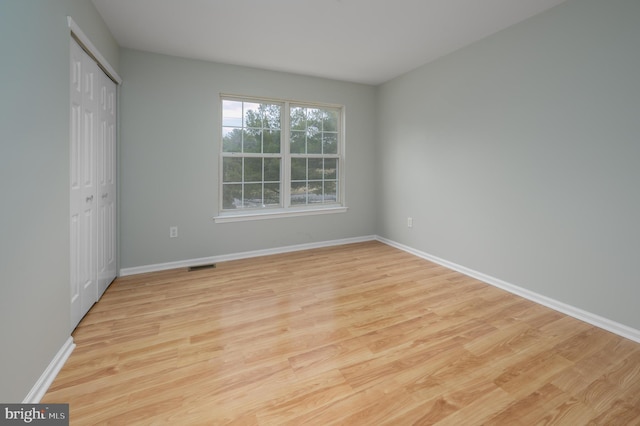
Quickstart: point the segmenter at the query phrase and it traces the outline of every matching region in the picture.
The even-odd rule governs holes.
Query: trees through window
[[[265,209],[320,208],[343,205],[343,198],[341,181],[343,174],[342,108],[337,106],[296,103],[284,101],[248,99],[222,96],[221,213],[229,213]]]

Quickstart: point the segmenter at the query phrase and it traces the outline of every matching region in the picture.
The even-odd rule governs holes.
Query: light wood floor
[[[118,278],[73,333],[77,347],[41,402],[70,402],[71,425],[121,424],[374,425],[444,424],[451,425],[499,424],[507,425],[567,424],[640,425],[640,345],[378,242],[369,242],[217,264],[217,269],[190,272],[179,270]]]

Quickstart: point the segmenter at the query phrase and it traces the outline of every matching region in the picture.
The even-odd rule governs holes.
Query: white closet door
[[[73,329],[98,299],[97,269],[98,219],[98,205],[97,142],[98,141],[100,80],[104,74],[98,66],[80,47],[72,38],[71,43],[71,71],[70,80],[71,90],[70,129],[70,189],[71,287],[71,328]]]
[[[98,227],[97,258],[98,298],[103,294],[111,282],[115,279],[117,274],[116,263],[116,87],[115,83],[102,72],[99,81],[100,92],[99,96],[97,170],[98,182]]]
[[[70,237],[71,255],[70,270],[71,292],[71,328],[78,324],[82,317],[80,282],[81,272],[80,273],[81,261],[80,257],[81,219],[82,206],[81,199],[82,195],[80,169],[81,162],[82,108],[82,49],[71,39],[71,99],[70,122]]]

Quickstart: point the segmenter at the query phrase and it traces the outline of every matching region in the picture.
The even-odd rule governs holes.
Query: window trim
[[[268,219],[272,219],[292,217],[330,214],[347,212],[348,208],[345,206],[325,206],[321,208],[316,207],[312,209],[308,208],[304,209],[296,209],[290,208],[289,210],[285,211],[281,208],[266,209],[253,212],[245,211],[242,213],[224,214],[213,217],[215,223],[224,223],[248,221]]]
[[[219,167],[217,191],[218,195],[218,207],[217,215],[213,217],[215,223],[224,223],[289,217],[343,213],[348,210],[346,203],[346,184],[345,113],[345,105],[315,102],[308,102],[296,100],[220,93],[219,100],[221,106],[224,100],[281,104],[283,108],[281,130],[281,152],[282,164],[281,168],[282,198],[280,207],[267,207],[260,209],[223,210],[223,158],[223,143],[221,138],[218,153],[218,161]],[[291,108],[300,106],[308,108],[332,108],[338,110],[339,127],[338,134],[339,139],[337,156],[339,167],[339,173],[337,185],[338,199],[336,203],[304,205],[291,205],[291,187],[290,118]],[[218,129],[222,130],[224,110],[220,108],[220,112]],[[220,131],[218,137],[223,136]]]

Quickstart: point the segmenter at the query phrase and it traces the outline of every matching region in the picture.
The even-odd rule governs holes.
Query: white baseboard
[[[38,404],[65,363],[76,346],[71,335],[65,342],[47,367],[31,390],[24,399],[22,403],[29,404]]]
[[[306,250],[310,249],[334,246],[376,240],[376,235],[357,237],[311,243],[301,244],[268,249],[243,252],[232,254],[207,257],[149,265],[120,269],[120,276],[124,276],[152,272],[181,268],[241,259]]]
[[[595,326],[636,342],[640,343],[640,330],[635,329],[625,325],[583,310],[548,297],[509,283],[463,266],[412,248],[402,244],[377,236],[376,240],[453,270],[527,299]]]

